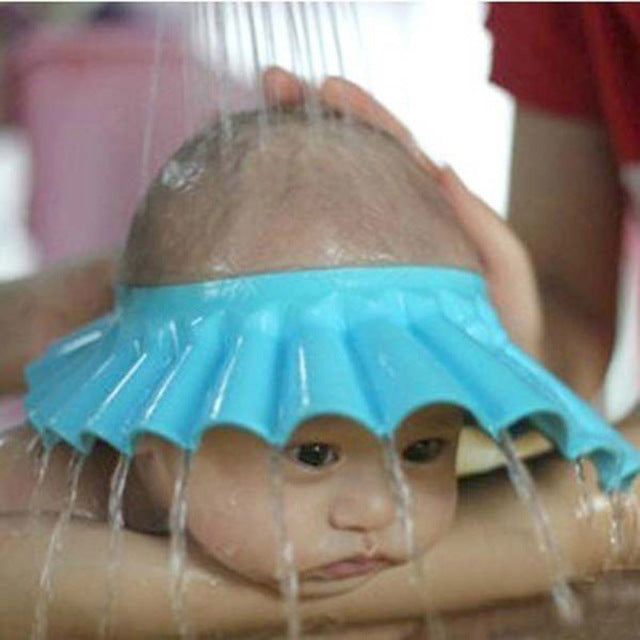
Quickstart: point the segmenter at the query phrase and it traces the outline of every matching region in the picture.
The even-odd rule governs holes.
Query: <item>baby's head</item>
[[[234,116],[230,138],[216,125],[184,144],[156,179],[135,217],[122,264],[122,280],[131,286],[179,284],[259,272],[329,267],[403,264],[451,266],[479,270],[477,259],[436,184],[393,138],[356,121],[348,124],[329,113],[310,119],[301,112],[271,114],[269,126],[261,128],[256,114]],[[301,595],[323,595],[348,590],[373,576],[377,571],[409,560],[398,486],[388,448],[364,427],[342,416],[324,415],[305,422],[298,427],[278,460],[287,534],[292,542]],[[254,435],[229,425],[207,431],[193,461],[189,478],[187,527],[194,540],[220,563],[251,580],[276,587],[278,580],[278,523],[275,514],[272,447]],[[464,411],[451,405],[432,405],[407,416],[397,430],[393,445],[411,495],[415,553],[424,553],[445,533],[453,517],[456,499],[455,456]],[[171,444],[146,436],[139,457],[141,474],[153,498],[166,509],[171,500],[180,454]]]
[[[411,517],[414,524],[414,554],[421,555],[435,544],[447,530],[454,515],[457,491],[454,463],[463,413],[458,408],[442,405],[421,409],[403,421],[391,445],[386,445],[354,421],[337,416],[322,416],[302,423],[275,461],[273,448],[255,435],[233,427],[213,429],[206,434],[192,462],[188,483],[187,529],[194,540],[218,562],[245,578],[277,589],[282,541],[277,513],[279,500],[284,508],[287,538],[292,543],[301,596],[323,596],[350,590],[369,579],[379,571],[409,561],[412,552],[408,548],[403,521],[399,514],[401,498],[392,478],[392,459],[388,447],[393,445],[411,496]],[[149,452],[142,457],[143,477],[157,502],[167,509],[171,501],[181,457],[175,446],[151,437],[141,447]]]

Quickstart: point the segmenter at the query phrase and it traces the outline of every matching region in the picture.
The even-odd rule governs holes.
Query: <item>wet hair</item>
[[[436,183],[392,136],[356,120],[347,121],[327,111],[313,114],[298,110],[287,112],[234,114],[227,123],[214,123],[186,142],[160,171],[135,214],[121,265],[121,280],[131,285],[149,285],[185,283],[239,274],[303,268],[395,264],[438,264],[479,270],[479,262]]]

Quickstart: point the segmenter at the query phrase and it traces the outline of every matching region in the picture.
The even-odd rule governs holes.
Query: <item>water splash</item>
[[[37,458],[36,471],[36,480],[29,501],[28,510],[29,516],[27,526],[28,531],[36,531],[39,523],[41,512],[40,504],[39,504],[45,479],[49,470],[53,448],[42,448]]]
[[[552,564],[553,572],[553,585],[551,589],[551,594],[559,614],[564,622],[574,625],[580,624],[582,617],[582,612],[580,604],[568,582],[565,564],[548,516],[541,502],[532,478],[525,466],[519,458],[513,441],[506,429],[500,436],[499,445],[507,461],[507,468],[512,484],[517,495],[529,511],[540,550],[547,556]]]
[[[635,489],[630,489],[626,495],[628,512],[631,520],[628,539],[629,543],[628,550],[628,562],[635,566],[637,562],[640,552],[640,503],[638,497],[637,488]]]
[[[384,459],[387,472],[392,482],[393,492],[398,516],[402,525],[406,548],[411,564],[411,576],[412,582],[420,598],[423,609],[424,619],[423,618],[424,627],[427,631],[427,637],[432,640],[445,640],[447,634],[442,618],[433,611],[427,600],[427,581],[421,557],[418,555],[415,544],[415,524],[412,514],[412,497],[410,487],[403,472],[393,436],[384,441]]]
[[[109,629],[109,624],[115,608],[117,580],[117,569],[119,565],[123,526],[124,522],[122,505],[124,490],[131,463],[131,458],[121,453],[111,480],[108,510],[108,522],[111,533],[109,544],[107,575],[107,593],[104,608],[100,620],[98,632],[98,639],[103,640],[108,637]]]
[[[286,514],[284,500],[283,473],[281,466],[282,458],[279,451],[273,450],[270,460],[270,475],[273,500],[274,517],[277,530],[277,544],[278,576],[280,583],[280,589],[284,600],[287,623],[287,640],[298,640],[301,636],[301,622],[298,605],[299,591],[299,580],[296,568],[293,545],[288,536],[286,521]]]
[[[574,464],[574,470],[579,492],[578,499],[578,504],[576,512],[576,516],[580,519],[584,520],[588,523],[593,522],[594,512],[592,496],[586,480],[585,471],[585,462],[582,458],[578,458]]]
[[[611,515],[611,521],[609,531],[609,549],[605,564],[606,569],[622,568],[633,559],[636,554],[638,527],[638,507],[636,495],[631,492],[613,492],[606,495]]]
[[[174,191],[183,192],[189,191],[197,185],[205,172],[209,141],[205,137],[190,150],[189,154],[182,157],[174,157],[164,166],[161,176],[161,181],[164,186]]]
[[[624,506],[622,494],[618,492],[613,492],[606,495],[611,512],[611,523],[609,531],[609,557],[607,563],[608,565],[615,566],[619,560],[622,552],[623,540],[624,512]]]
[[[173,497],[169,516],[170,540],[170,589],[172,604],[172,610],[181,640],[189,640],[193,635],[186,614],[186,583],[185,576],[187,503],[187,490],[188,480],[191,464],[191,451],[185,450],[181,454],[177,477],[175,481]]]
[[[69,463],[69,470],[68,493],[64,508],[60,513],[52,532],[47,549],[44,563],[39,582],[39,589],[36,604],[34,622],[30,636],[31,640],[43,640],[47,637],[48,617],[48,607],[52,593],[51,582],[63,544],[63,538],[71,519],[77,497],[79,480],[84,464],[86,456],[78,452],[74,452]]]

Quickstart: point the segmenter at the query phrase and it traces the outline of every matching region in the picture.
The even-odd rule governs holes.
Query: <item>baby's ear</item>
[[[459,223],[478,253],[488,285],[491,298],[511,339],[529,354],[539,359],[542,355],[543,315],[533,264],[524,245],[509,226],[487,205],[469,190],[451,168],[447,167],[439,172],[438,180],[444,195],[452,206]]]

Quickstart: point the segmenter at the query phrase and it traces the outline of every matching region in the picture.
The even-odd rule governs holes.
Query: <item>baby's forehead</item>
[[[174,188],[158,180],[135,218],[125,257],[124,280],[134,284],[179,283],[249,273],[303,268],[406,263],[417,264],[440,264],[476,268],[475,259],[433,180],[418,168],[400,146],[381,134],[365,129],[350,129],[336,121],[286,121],[265,131],[248,125],[226,149],[222,141],[206,159],[196,181],[188,188]],[[198,145],[193,143],[190,153],[197,156]]]
[[[355,419],[345,415],[327,413],[309,417],[303,420],[296,426],[289,439],[288,444],[303,442],[346,442],[361,443],[365,440],[375,444],[376,448],[381,447],[381,441],[367,426]],[[449,432],[455,434],[466,420],[466,411],[460,406],[444,403],[437,403],[419,407],[403,418],[396,426],[395,433],[400,436],[407,434],[437,435]],[[224,441],[252,443],[267,450],[269,446],[258,435],[233,425],[214,427],[205,433],[204,438],[205,442]]]

